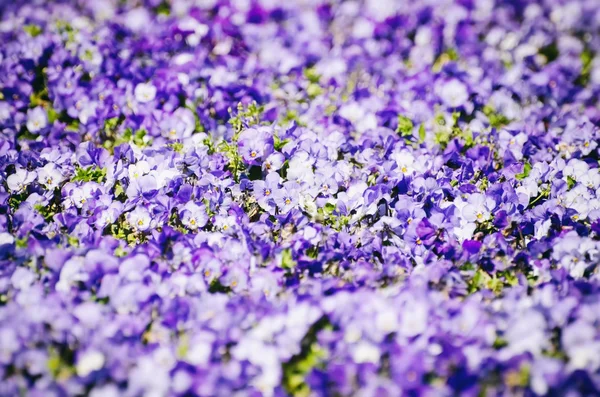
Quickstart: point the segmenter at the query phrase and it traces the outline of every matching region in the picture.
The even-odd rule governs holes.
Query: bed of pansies
[[[365,396],[587,396],[600,394],[600,175],[599,171],[600,3],[596,0],[428,0],[424,1],[248,0],[83,0],[75,1],[4,1],[0,22],[0,396]]]

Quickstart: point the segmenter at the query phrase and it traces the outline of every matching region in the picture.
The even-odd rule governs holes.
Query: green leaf
[[[171,12],[170,6],[168,2],[166,1],[164,1],[156,7],[156,11],[157,15],[162,15],[169,16]]]
[[[141,129],[137,131],[133,137],[133,143],[134,143],[138,146],[145,146],[146,144],[145,137],[147,133],[146,130],[142,129]]]
[[[77,181],[86,182],[91,182],[91,181],[100,183],[104,182],[106,174],[106,169],[100,169],[95,166],[89,166],[91,167],[81,168],[77,167],[75,172],[75,176],[70,180],[73,182],[79,182]]]
[[[437,58],[432,67],[433,72],[439,72],[446,63],[459,60],[459,55],[455,49],[451,48],[450,48],[445,51]]]
[[[50,347],[48,351],[48,355],[47,366],[50,373],[55,379],[59,379],[63,380],[67,379],[72,376],[75,372],[73,365],[74,356],[73,352],[69,350],[64,348],[58,349],[54,347]]]
[[[462,138],[463,138],[466,147],[472,147],[474,143],[473,135],[471,130],[470,129],[466,129],[464,130],[459,130],[459,133]]]
[[[318,344],[318,334],[323,330],[332,328],[326,317],[322,317],[320,320],[313,324],[304,337],[301,343],[301,351],[287,362],[282,365],[283,378],[282,383],[288,394],[297,397],[307,397],[311,395],[311,390],[306,380],[306,376],[315,368],[323,367],[324,362],[328,355],[328,352]]]
[[[105,120],[104,125],[104,130],[107,132],[114,132],[119,125],[121,121],[119,117],[114,117],[109,119]]]
[[[114,255],[117,257],[123,257],[127,255],[129,253],[123,249],[123,248],[119,246],[114,251]]]
[[[236,142],[239,134],[243,129],[251,126],[260,124],[264,110],[264,106],[260,105],[260,106],[254,101],[246,107],[240,102],[237,106],[237,111],[234,113],[230,107],[229,112],[232,116],[229,120],[229,124],[231,124],[235,133],[232,141]]]
[[[553,41],[553,42],[541,48],[540,47],[539,53],[545,57],[547,61],[547,63],[549,63],[557,59],[559,55],[559,51],[558,46],[556,41]]]
[[[490,126],[497,129],[509,124],[512,120],[508,118],[502,114],[498,113],[491,105],[486,105],[482,110],[483,112],[489,120]]]
[[[525,162],[523,170],[524,171],[520,173],[515,175],[515,177],[517,180],[521,180],[529,176],[532,167],[529,162]]]
[[[310,98],[313,99],[315,98],[323,93],[323,89],[316,83],[310,83],[307,88],[307,93]]]
[[[335,211],[336,207],[336,205],[332,203],[326,203],[324,207],[325,214],[326,213],[330,215]]]
[[[285,269],[292,269],[296,267],[296,263],[293,258],[292,255],[291,249],[287,249],[283,250],[281,254],[281,267]]]
[[[504,339],[503,338],[498,336],[495,340],[493,344],[493,347],[498,350],[504,347],[508,346],[508,342]]]
[[[444,148],[446,147],[452,138],[452,135],[450,131],[443,130],[435,133],[434,138],[434,142]]]
[[[412,120],[407,117],[402,115],[398,115],[398,126],[396,132],[400,133],[402,137],[403,136],[408,136],[412,135],[412,131],[414,126]]]
[[[37,210],[39,214],[43,216],[46,221],[53,219],[54,215],[56,215],[57,211],[56,207],[53,205],[49,205],[38,204],[34,205],[34,210]]]
[[[569,176],[567,176],[568,189],[570,190],[571,189],[577,184],[577,182],[573,177]]]
[[[184,147],[183,143],[179,142],[176,142],[169,145],[174,151],[180,153],[182,152]]]
[[[29,239],[27,236],[22,238],[18,238],[15,240],[15,244],[17,248],[26,248]]]
[[[117,182],[114,186],[114,196],[115,198],[119,198],[119,196],[124,195],[125,191],[123,187],[120,182]]]
[[[42,33],[42,28],[39,26],[34,24],[30,24],[28,25],[24,25],[22,29],[32,37],[36,37]]]
[[[320,78],[321,76],[317,73],[315,68],[313,67],[311,68],[306,68],[303,73],[306,79],[308,80],[312,83],[317,84],[320,82]]]
[[[582,63],[582,69],[580,75],[576,80],[575,83],[581,86],[586,86],[589,81],[592,68],[592,64],[594,57],[594,53],[590,49],[586,47],[582,52],[580,56],[580,59]]]
[[[425,142],[426,136],[426,132],[424,124],[421,124],[419,128],[419,143],[421,143]]]
[[[274,149],[278,151],[282,149],[289,141],[289,139],[282,140],[276,135],[274,135]]]
[[[57,111],[51,106],[49,106],[47,110],[48,120],[49,123],[52,124],[57,120],[59,119],[59,115]]]

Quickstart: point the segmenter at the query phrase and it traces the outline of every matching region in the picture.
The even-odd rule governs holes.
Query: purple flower
[[[208,216],[205,209],[204,205],[198,205],[190,201],[180,210],[179,214],[182,224],[192,230],[196,230],[205,226],[208,221]]]
[[[479,193],[475,193],[470,195],[466,204],[462,209],[462,215],[465,220],[469,222],[481,222],[485,221],[489,219],[491,215],[491,211],[495,208],[495,204],[494,200]]]
[[[276,173],[274,172],[267,175],[264,181],[260,180],[253,181],[253,195],[257,202],[264,211],[271,212],[275,207],[275,200],[276,194],[280,189],[281,177]]]
[[[252,165],[260,165],[265,158],[273,151],[273,133],[271,128],[262,126],[263,127],[254,127],[248,128],[241,132],[238,138],[238,149],[241,156],[245,163]]]
[[[7,181],[7,185],[11,192],[15,193],[19,193],[24,189],[36,179],[37,175],[35,171],[29,173],[26,169],[18,168],[15,173],[8,176]]]
[[[142,207],[136,207],[134,210],[126,214],[126,217],[128,222],[134,230],[144,232],[149,230],[153,227],[153,223],[152,217],[148,210]]]
[[[274,192],[273,197],[275,203],[280,214],[286,214],[292,209],[297,207],[299,203],[299,187],[296,183],[292,182],[285,182],[282,187],[278,189]]]

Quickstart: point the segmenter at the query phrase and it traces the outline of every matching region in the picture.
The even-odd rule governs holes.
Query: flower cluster
[[[600,94],[600,11],[597,0],[490,1],[300,0],[281,2],[269,0],[69,0],[0,4],[0,318],[0,395],[201,396],[595,395],[600,393]]]

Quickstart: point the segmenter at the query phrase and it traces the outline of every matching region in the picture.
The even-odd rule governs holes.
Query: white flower
[[[126,395],[141,395],[149,397],[167,396],[170,382],[169,369],[162,366],[152,357],[144,357],[137,361],[137,366],[129,373],[128,384],[128,389]]]
[[[350,102],[340,107],[339,111],[339,115],[354,124],[358,122],[363,118],[365,114],[365,109],[355,102]]]
[[[157,90],[155,86],[149,83],[139,83],[135,88],[134,94],[137,101],[141,103],[146,103],[151,101],[155,98]]]
[[[73,190],[71,199],[74,205],[78,208],[82,208],[85,203],[91,198],[93,197],[92,191],[94,188],[93,184],[87,183],[80,187],[77,187]]]
[[[352,356],[354,361],[359,364],[362,363],[378,363],[380,359],[380,351],[378,347],[370,343],[364,341],[358,343],[352,350]]]
[[[415,159],[413,155],[407,150],[403,150],[399,152],[395,152],[390,156],[396,163],[400,172],[405,175],[412,175],[415,170],[414,165]]]
[[[36,276],[32,271],[27,268],[23,267],[17,267],[11,278],[11,282],[14,288],[23,290],[27,289],[35,282]]]
[[[314,200],[310,195],[306,194],[301,194],[299,197],[299,203],[302,209],[307,212],[310,216],[315,217],[318,213],[318,209],[316,204]]]
[[[73,284],[78,281],[87,281],[88,275],[83,271],[84,265],[84,261],[82,257],[75,257],[68,260],[64,265],[61,270],[59,281],[56,285],[56,290],[62,292],[68,292]]]
[[[24,169],[17,169],[15,173],[8,176],[7,181],[8,186],[11,192],[19,192],[23,190],[27,185],[34,181],[37,175],[35,172],[29,172]]]
[[[1,233],[0,234],[0,246],[2,245],[13,244],[15,241],[14,236],[9,233],[5,232]]]
[[[586,162],[576,159],[571,159],[568,163],[563,170],[563,174],[565,178],[569,176],[576,180],[577,180],[589,171],[589,167]]]
[[[154,170],[150,173],[156,178],[157,187],[159,189],[167,186],[169,182],[179,175],[181,174],[177,169],[166,168]]]
[[[212,337],[208,334],[204,333],[193,339],[190,347],[185,356],[185,361],[195,366],[208,364],[212,353]]]
[[[491,210],[494,208],[495,204],[493,200],[480,193],[473,193],[469,198],[467,204],[463,207],[461,212],[462,218],[468,222],[482,222],[487,220],[491,215]]]
[[[590,169],[589,171],[579,177],[579,182],[591,189],[596,189],[599,185],[600,187],[600,174],[597,169]]]
[[[37,175],[39,183],[43,185],[50,190],[56,188],[62,182],[64,178],[62,174],[58,169],[54,163],[48,163],[38,171]]]
[[[300,184],[304,182],[305,183],[311,185],[314,180],[313,164],[307,153],[302,151],[294,155],[294,156],[289,162],[289,167],[287,173],[287,180],[294,181]]]
[[[104,354],[98,351],[93,350],[84,353],[77,361],[76,370],[78,376],[84,377],[95,371],[99,370],[104,366],[105,360]]]
[[[137,179],[149,173],[150,171],[150,166],[148,162],[144,160],[141,160],[134,164],[129,165],[128,170],[129,179],[132,180]]]
[[[595,332],[595,328],[583,320],[578,320],[564,329],[562,336],[562,343],[570,359],[568,367],[572,369],[586,369],[594,373],[600,366],[600,341],[594,340]]]
[[[551,222],[551,219],[541,220],[535,223],[535,238],[539,240],[547,236],[551,226]]]
[[[428,321],[428,309],[424,304],[418,303],[414,303],[405,308],[399,328],[399,333],[404,336],[411,337],[421,334],[427,329]]]
[[[43,129],[47,126],[48,122],[46,111],[41,107],[35,107],[37,108],[30,109],[27,113],[27,121],[26,126],[29,131],[33,133],[37,132]]]
[[[117,387],[113,384],[107,384],[102,386],[98,386],[91,390],[90,394],[88,395],[91,397],[118,397],[122,394],[121,393]]]
[[[140,231],[147,231],[151,226],[151,217],[149,212],[144,208],[140,207],[136,207],[134,210],[127,214],[127,219],[129,223],[135,230]]]
[[[540,353],[543,349],[547,345],[548,341],[544,334],[544,330],[547,325],[545,317],[536,310],[531,309],[520,313],[514,317],[505,332],[505,338],[508,343],[505,353],[507,357],[512,357],[516,355],[528,352],[532,353],[534,356]]]
[[[398,326],[398,320],[396,312],[391,308],[386,308],[377,314],[375,321],[375,325],[377,329],[387,334],[392,332],[396,330]]]
[[[456,79],[452,79],[441,87],[440,94],[443,103],[449,107],[454,108],[461,106],[468,100],[469,95],[466,86],[462,83]]]

